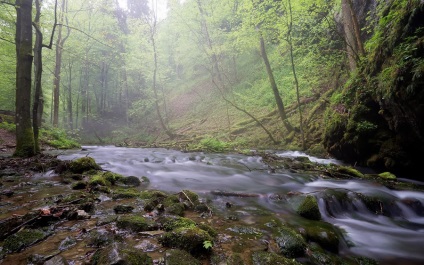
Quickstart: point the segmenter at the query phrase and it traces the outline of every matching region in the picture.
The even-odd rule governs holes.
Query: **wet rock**
[[[330,251],[334,253],[338,253],[339,245],[339,237],[340,233],[335,227],[330,224],[322,222],[320,223],[316,222],[305,228],[305,234],[306,239],[317,243],[324,249]]]
[[[188,265],[186,264],[195,265],[200,265],[203,263],[192,256],[187,252],[183,250],[174,249],[172,250],[168,250],[165,254],[165,265]]]
[[[83,190],[87,188],[87,183],[83,181],[79,181],[73,184],[72,185],[72,189],[75,190]]]
[[[306,252],[307,255],[312,263],[313,264],[328,265],[339,264],[341,263],[337,256],[335,256],[329,253],[324,251],[320,248],[318,246],[312,245],[311,245],[309,249]]]
[[[68,166],[69,171],[73,173],[79,174],[92,170],[101,170],[101,167],[97,164],[93,158],[89,157],[83,157],[81,158],[80,158],[70,162]]]
[[[273,253],[265,252],[262,251],[258,252],[254,252],[252,255],[252,261],[253,265],[266,265],[270,264],[275,265],[294,265],[301,264],[293,260],[289,259],[288,259],[280,255]]]
[[[165,212],[169,214],[175,214],[173,215],[183,216],[184,214],[185,207],[183,203],[175,203],[165,208]]]
[[[190,208],[195,206],[196,205],[200,203],[199,200],[199,196],[195,193],[189,190],[183,190],[179,193],[180,201],[188,201],[186,202],[190,203]]]
[[[117,227],[121,229],[129,230],[135,232],[140,232],[144,231],[153,230],[155,229],[155,224],[150,220],[146,218],[139,216],[131,215],[127,215],[129,216],[120,216],[117,221]]]
[[[5,239],[3,247],[6,253],[9,253],[18,252],[42,240],[48,236],[49,235],[40,230],[34,230],[24,229],[10,236]]]
[[[116,243],[115,243],[107,247],[97,251],[93,256],[91,263],[93,265],[113,264],[138,265],[153,265],[153,260],[148,255],[134,248],[126,246]]]
[[[67,265],[69,264],[65,258],[59,255],[57,256],[56,256],[52,258],[45,262],[44,263],[43,265]]]
[[[77,214],[76,219],[79,220],[84,220],[89,219],[92,217],[84,210],[77,210],[76,212]]]
[[[347,178],[361,178],[361,179],[365,177],[364,174],[363,174],[357,170],[351,167],[343,166],[339,166],[341,167],[337,167],[334,175],[336,175],[336,177]]]
[[[245,263],[241,256],[238,254],[234,254],[230,256],[228,260],[228,265],[244,265]]]
[[[315,197],[311,195],[304,196],[300,195],[302,196],[296,196],[289,198],[289,202],[291,205],[299,215],[305,218],[312,220],[320,220],[321,216],[316,198]]]
[[[275,239],[276,242],[280,250],[280,253],[286,257],[290,258],[294,258],[302,256],[304,254],[306,246],[306,242],[304,240],[301,236],[291,229],[286,227],[281,227],[279,233],[279,234]]]
[[[3,196],[9,197],[13,196],[14,192],[13,190],[2,190],[4,191],[0,191],[0,195],[5,195]]]
[[[59,248],[60,251],[64,251],[70,248],[75,245],[77,244],[76,239],[68,236],[69,237],[67,237],[60,243]]]
[[[227,230],[231,231],[238,234],[255,235],[261,235],[262,233],[261,231],[255,228],[248,226],[236,226],[234,227],[228,228]]]
[[[119,216],[115,216],[113,215],[111,216],[105,216],[98,219],[100,220],[98,220],[96,225],[99,226],[101,226],[112,223],[117,221],[118,217]]]
[[[118,205],[114,207],[114,211],[116,214],[120,214],[131,213],[134,209],[134,207],[133,206],[125,205]]]
[[[209,234],[209,233],[197,227],[191,227],[187,228],[183,227],[182,228],[178,228],[164,234],[160,241],[161,244],[166,247],[177,248],[185,250],[193,254],[199,255],[210,252],[210,249],[206,249],[203,245],[206,240],[212,242],[213,238]]]
[[[207,213],[211,211],[211,210],[205,203],[201,203],[199,204],[194,207],[194,211],[200,213]]]
[[[113,241],[113,235],[109,232],[108,231],[103,229],[98,229],[100,230],[92,230],[89,235],[89,239],[87,245],[91,247],[101,247],[106,246],[112,243]]]
[[[139,244],[134,247],[137,249],[143,250],[141,251],[146,252],[153,252],[159,249],[161,247],[157,245],[152,243],[148,240],[144,240]]]
[[[128,176],[130,177],[125,177],[122,179],[122,183],[128,186],[135,187],[137,187],[141,185],[141,183],[140,179],[134,176]]]

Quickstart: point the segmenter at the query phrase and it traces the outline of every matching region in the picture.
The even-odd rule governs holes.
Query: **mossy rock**
[[[128,186],[135,187],[137,187],[141,185],[141,183],[140,179],[134,176],[127,176],[129,177],[125,177],[120,181],[124,184]]]
[[[393,174],[389,172],[384,172],[377,175],[379,176],[379,177],[386,180],[395,180],[397,179],[396,175]]]
[[[280,250],[281,254],[288,258],[294,258],[303,256],[305,252],[306,244],[306,243],[302,237],[302,236],[297,233],[291,229],[286,227],[280,227],[279,231],[279,235],[275,238],[275,240]]]
[[[152,265],[153,261],[151,257],[137,249],[119,244],[115,243],[107,247],[97,251],[93,256],[91,263],[93,265],[114,264],[137,265]]]
[[[351,167],[343,166],[337,168],[337,172],[343,174],[345,176],[347,175],[354,178],[359,178],[361,179],[365,177],[364,174],[363,174],[357,170]]]
[[[125,177],[119,174],[111,172],[107,172],[103,173],[103,178],[110,183],[112,184],[110,185],[114,185],[119,182],[123,180]]]
[[[165,211],[166,213],[180,216],[184,216],[185,207],[183,203],[175,203],[165,208]]]
[[[203,263],[192,256],[187,251],[176,249],[171,249],[173,250],[168,250],[165,254],[165,264],[168,265],[200,265]]]
[[[339,237],[341,234],[334,226],[328,223],[322,222],[315,222],[305,228],[305,235],[306,239],[317,243],[324,249],[330,251],[334,253],[338,253],[339,246],[340,240],[339,242]]]
[[[73,190],[83,190],[87,188],[87,183],[84,181],[79,181],[77,182],[72,184],[72,186],[71,186]]]
[[[69,171],[73,173],[79,174],[92,170],[101,170],[101,167],[97,164],[93,158],[89,157],[83,157],[81,158],[80,158],[70,162],[69,165]]]
[[[119,199],[124,199],[135,198],[140,197],[140,192],[134,189],[115,189],[114,191],[113,189],[113,193],[112,197],[114,200]]]
[[[107,246],[112,243],[114,238],[113,234],[106,230],[92,230],[90,233],[87,245],[91,247],[97,247],[95,248]]]
[[[199,228],[203,230],[208,232],[210,236],[214,238],[217,237],[218,233],[215,229],[210,226],[206,224],[202,224],[202,223],[198,225]]]
[[[167,198],[165,197],[169,196],[165,193],[161,191],[155,190],[145,190],[140,193],[140,198],[143,199],[163,198]]]
[[[228,259],[227,264],[230,265],[244,265],[245,263],[242,257],[238,254],[235,254],[231,255]]]
[[[138,232],[149,231],[154,230],[155,226],[155,225],[152,221],[141,216],[129,215],[125,215],[127,216],[120,216],[117,221],[117,227],[121,229],[129,230],[133,232]]]
[[[113,208],[113,209],[116,214],[120,214],[131,213],[134,209],[134,207],[133,206],[125,205],[118,205]]]
[[[179,203],[180,201],[178,196],[174,194],[172,195],[170,195],[166,197],[163,201],[164,206],[167,207],[173,205],[171,204]]]
[[[277,254],[268,252],[261,251],[259,252],[254,252],[252,255],[252,261],[253,265],[271,265],[269,264],[276,265],[300,265],[300,263]]]
[[[196,222],[188,218],[180,217],[167,217],[162,220],[163,225],[163,229],[166,231],[171,231],[178,228],[189,228],[194,227],[196,226]]]
[[[94,175],[93,177],[92,175],[89,181],[89,185],[90,187],[103,186],[108,186],[112,185],[102,176],[104,175]]]
[[[298,196],[292,196],[288,198],[288,200],[290,204],[299,215],[307,219],[314,220],[319,220],[321,219],[321,215],[319,210],[318,203],[315,197],[311,195],[303,196],[305,195],[300,195]]]
[[[203,254],[210,253],[211,249],[206,249],[203,245],[205,241],[213,242],[213,238],[209,234],[209,233],[197,227],[182,227],[173,230],[164,234],[160,241],[161,244],[166,247],[177,248],[185,250],[192,254],[199,255]]]
[[[30,230],[25,229],[18,232],[17,233],[10,236],[5,239],[3,247],[6,253],[9,253],[18,252],[42,240],[48,236],[47,234],[40,230]]]
[[[184,191],[180,192],[180,199],[183,201],[187,200],[188,202],[192,203],[191,207],[193,207],[199,204],[199,198],[198,194],[195,193],[189,190],[182,190]]]
[[[375,214],[379,215],[390,216],[394,215],[396,216],[400,216],[402,212],[398,205],[396,204],[395,199],[387,196],[379,195],[381,196],[373,195],[369,195],[361,193],[360,193],[355,194],[358,196],[365,205],[369,211],[373,212]]]
[[[330,253],[323,250],[319,247],[315,245],[311,244],[310,248],[309,246],[309,251],[307,251],[307,254],[312,264],[326,265],[341,264],[352,264],[349,262],[342,263],[339,258],[335,255]]]

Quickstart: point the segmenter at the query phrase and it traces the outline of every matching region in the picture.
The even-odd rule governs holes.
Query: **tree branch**
[[[89,34],[75,27],[70,26],[62,24],[56,24],[59,26],[63,26],[68,28],[71,29],[75,30],[83,34],[97,42],[109,48],[114,49],[116,48],[114,47],[113,47],[95,38]]]
[[[51,50],[53,45],[53,40],[56,27],[58,25],[57,22],[57,4],[58,6],[57,0],[55,0],[55,17],[54,24],[52,32],[50,39],[49,45],[46,45],[42,44],[42,47],[45,47]]]
[[[14,45],[15,45],[15,42],[13,42],[9,40],[5,39],[1,37],[0,36],[0,40],[10,43]]]

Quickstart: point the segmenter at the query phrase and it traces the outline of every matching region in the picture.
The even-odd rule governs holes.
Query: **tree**
[[[343,25],[345,35],[346,47],[349,60],[349,64],[351,71],[356,69],[359,58],[365,54],[364,46],[362,42],[359,24],[357,16],[353,5],[352,0],[341,0],[342,9]]]
[[[15,41],[16,45],[16,56],[17,60],[16,73],[16,149],[14,154],[15,156],[28,157],[33,156],[36,152],[35,147],[34,136],[31,121],[31,80],[33,56],[32,55],[32,0],[16,0],[17,19],[16,22],[16,37]]]

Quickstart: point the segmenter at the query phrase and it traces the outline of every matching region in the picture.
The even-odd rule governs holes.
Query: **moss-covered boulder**
[[[106,172],[104,173],[103,174],[103,178],[107,181],[112,185],[114,185],[119,182],[123,180],[125,177],[119,174],[111,172]]]
[[[166,231],[171,231],[178,228],[187,228],[194,227],[196,226],[196,222],[188,218],[180,217],[166,217],[161,220],[163,228]]]
[[[168,265],[200,265],[203,263],[192,256],[187,251],[176,249],[171,249],[173,250],[168,250],[165,254],[165,264]]]
[[[166,198],[168,195],[162,191],[154,190],[145,190],[140,193],[140,198],[143,199],[163,198]]]
[[[125,245],[117,244],[119,243],[114,243],[108,247],[98,250],[93,256],[91,263],[93,265],[114,264],[137,265],[152,265],[153,261],[151,257],[144,253],[138,250]]]
[[[120,216],[117,221],[117,227],[121,229],[129,230],[133,232],[140,232],[147,231],[155,229],[155,224],[150,220],[141,216],[131,215],[128,215],[124,216]]]
[[[3,247],[6,253],[9,253],[18,252],[42,240],[48,236],[49,235],[40,230],[36,230],[24,229],[10,236],[5,239]]]
[[[140,197],[140,192],[134,189],[128,189],[121,188],[113,190],[112,194],[112,198],[115,200],[120,199],[124,199],[135,198]]]
[[[205,241],[213,242],[213,238],[209,234],[209,233],[197,227],[182,227],[173,230],[164,234],[160,240],[161,244],[166,247],[177,248],[188,251],[192,254],[198,255],[210,252],[210,249],[206,249],[203,245]]]
[[[122,183],[128,186],[135,187],[137,187],[141,185],[141,183],[140,179],[134,176],[127,176],[129,177],[125,177],[122,179],[121,180]]]
[[[70,172],[74,173],[79,174],[92,170],[101,170],[101,167],[97,164],[93,158],[89,157],[81,157],[83,158],[79,158],[70,162],[68,168]]]
[[[104,178],[102,174],[98,174],[98,175],[91,176],[90,180],[89,181],[89,185],[90,187],[103,186],[110,186],[111,184]]]
[[[277,265],[296,265],[301,264],[291,259],[282,256],[275,253],[261,251],[259,252],[254,252],[252,255],[252,261],[253,265],[270,265],[268,264]]]
[[[293,230],[287,227],[280,227],[279,230],[278,234],[275,238],[275,240],[280,250],[280,253],[286,257],[290,258],[294,258],[299,257],[304,255],[306,246],[306,243],[300,234],[297,233]]]
[[[318,203],[315,197],[311,195],[303,196],[305,195],[295,195],[289,197],[288,200],[290,204],[299,215],[305,218],[312,220],[319,220],[321,219],[321,215],[319,210]]]
[[[394,180],[398,179],[395,177],[397,176],[389,172],[384,172],[379,174],[378,173],[378,177],[379,177],[386,180]]]
[[[180,216],[184,216],[185,207],[183,203],[175,203],[165,208],[165,211],[166,213]]]
[[[334,253],[338,253],[339,245],[340,242],[339,237],[341,234],[337,229],[337,228],[332,225],[328,223],[322,222],[315,222],[305,228],[305,235],[306,239],[310,241],[315,242],[320,245],[324,249],[330,251]]]

